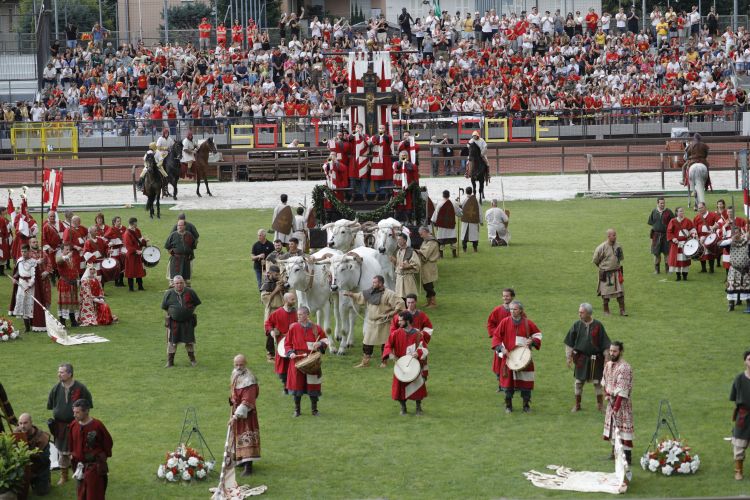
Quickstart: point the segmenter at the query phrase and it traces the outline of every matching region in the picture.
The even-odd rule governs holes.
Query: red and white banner
[[[56,211],[58,205],[63,179],[63,175],[62,170],[46,169],[44,169],[43,194],[43,202],[47,204],[51,204],[51,210]]]

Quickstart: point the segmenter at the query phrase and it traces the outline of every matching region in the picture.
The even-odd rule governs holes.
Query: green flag
[[[432,5],[433,3],[433,11],[435,16],[442,16],[442,13],[439,0],[433,0]]]

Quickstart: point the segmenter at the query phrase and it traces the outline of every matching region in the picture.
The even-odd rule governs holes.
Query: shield
[[[436,220],[436,226],[443,228],[450,229],[454,229],[456,225],[456,220],[455,210],[453,204],[450,200],[445,200],[444,202],[438,210],[438,214]]]
[[[463,205],[462,212],[461,221],[465,223],[480,223],[480,209],[479,204],[477,199],[475,195],[470,195],[466,200]]]
[[[283,234],[288,234],[292,233],[293,215],[291,207],[287,205],[279,211],[274,220],[272,224],[272,228],[273,230]]]

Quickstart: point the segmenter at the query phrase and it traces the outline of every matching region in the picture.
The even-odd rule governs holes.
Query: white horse
[[[705,203],[705,194],[708,177],[708,169],[706,165],[702,163],[694,163],[689,168],[688,175],[690,196],[695,198],[695,207],[701,202]]]

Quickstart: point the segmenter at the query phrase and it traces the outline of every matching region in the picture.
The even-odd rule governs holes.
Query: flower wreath
[[[214,463],[210,461],[205,461],[203,457],[194,449],[181,444],[175,452],[170,452],[166,453],[164,462],[159,467],[157,471],[157,478],[165,480],[169,482],[177,482],[181,480],[186,482],[190,482],[194,480],[203,480],[214,467]]]
[[[0,317],[0,341],[6,341],[13,340],[17,339],[20,335],[19,331],[14,328],[12,321],[7,319],[4,317]]]
[[[652,451],[650,447],[641,458],[640,463],[643,469],[653,472],[660,472],[666,476],[670,476],[676,473],[685,475],[696,473],[700,466],[700,456],[692,453],[692,449],[679,439],[669,439],[660,441]]]

